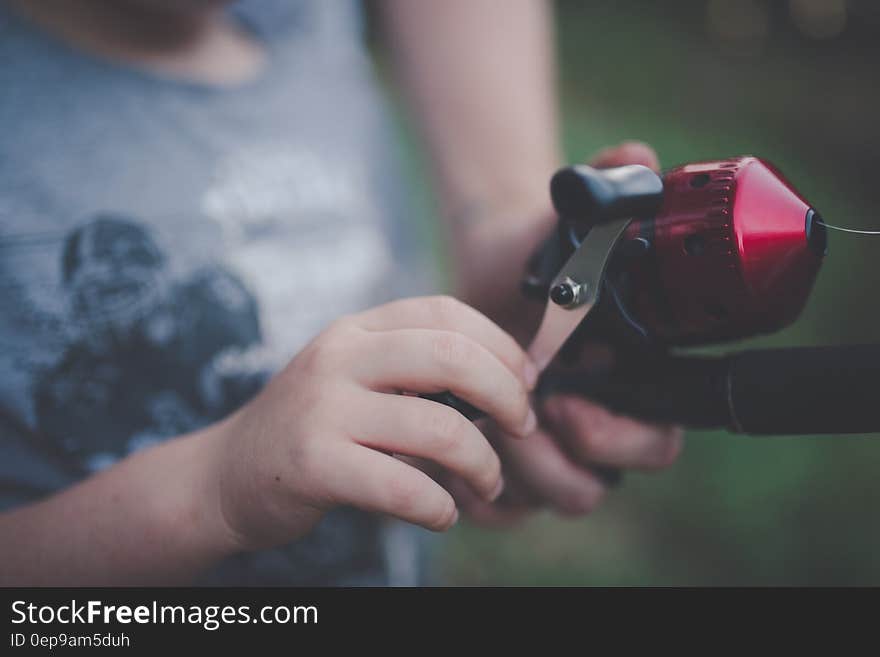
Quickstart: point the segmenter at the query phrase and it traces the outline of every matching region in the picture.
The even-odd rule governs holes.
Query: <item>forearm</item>
[[[551,12],[548,4],[539,0],[448,0],[440,1],[386,0],[383,6],[401,80],[427,140],[438,177],[441,200],[447,213],[455,215],[475,203],[512,207],[520,205],[547,207],[547,179],[559,162],[555,74]]]
[[[538,0],[448,0],[442,1],[386,0],[384,5],[387,29],[395,51],[400,78],[426,139],[436,173],[442,213],[448,224],[456,294],[511,329],[502,307],[516,292],[528,254],[553,227],[547,182],[561,160],[558,135],[551,6]]]
[[[0,585],[71,585],[172,584],[189,582],[197,573],[234,551],[235,541],[226,528],[220,509],[215,477],[216,427],[172,440],[124,459],[113,467],[43,501],[0,514]]]

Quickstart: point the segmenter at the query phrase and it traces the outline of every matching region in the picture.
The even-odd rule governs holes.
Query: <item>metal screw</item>
[[[553,287],[550,291],[550,297],[553,302],[565,308],[574,308],[582,303],[587,290],[587,285],[580,283],[568,277],[566,277],[563,281]]]

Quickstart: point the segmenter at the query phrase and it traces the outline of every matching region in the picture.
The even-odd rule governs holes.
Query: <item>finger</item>
[[[341,447],[336,455],[333,471],[324,474],[331,480],[324,483],[334,492],[333,501],[338,504],[351,505],[370,512],[387,514],[434,531],[445,531],[457,521],[458,512],[453,498],[444,488],[424,473],[392,457],[359,445],[348,444]]]
[[[658,172],[660,168],[659,159],[653,148],[643,142],[633,141],[627,141],[618,145],[604,149],[591,159],[591,165],[600,168],[605,168],[635,164],[640,164],[648,167]]]
[[[462,480],[457,478],[452,478],[448,483],[448,489],[466,518],[475,524],[490,528],[508,528],[520,522],[530,511],[529,507],[521,505],[516,506],[489,502],[475,494],[471,487]]]
[[[541,409],[549,428],[560,437],[575,458],[583,464],[592,463],[618,467],[654,470],[668,467],[674,463],[680,453],[683,443],[682,431],[677,427],[647,424],[624,416],[615,415],[603,407],[583,398],[568,396],[554,396],[544,402]]]
[[[353,427],[351,433],[354,440],[365,446],[430,460],[443,466],[463,479],[483,498],[493,500],[500,494],[503,487],[499,457],[486,439],[473,423],[452,408],[416,397],[371,392],[366,392],[357,427]]]
[[[505,476],[505,485],[504,490],[501,495],[495,502],[496,505],[513,508],[539,509],[546,506],[546,501],[537,496],[527,485],[522,482],[515,472],[508,468],[502,468]]]
[[[563,513],[577,515],[591,512],[600,502],[604,496],[605,488],[596,476],[571,461],[550,436],[542,431],[537,431],[529,437],[529,441],[503,440],[498,443],[502,454],[502,460],[530,490],[532,494]]]
[[[353,316],[355,323],[366,330],[381,331],[400,329],[437,329],[457,332],[467,336],[489,350],[517,376],[521,377],[529,391],[536,383],[538,372],[524,351],[512,337],[481,313],[451,296],[437,296],[405,299],[374,308]]]
[[[425,329],[400,329],[369,334],[365,341],[364,354],[353,364],[355,377],[364,385],[383,392],[396,392],[400,390],[427,393],[448,390],[488,414],[510,433],[523,436],[533,431],[537,423],[529,403],[528,392],[521,381],[491,352],[473,340],[457,332]]]

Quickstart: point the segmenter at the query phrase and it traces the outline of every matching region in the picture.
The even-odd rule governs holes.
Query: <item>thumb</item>
[[[656,171],[660,168],[659,159],[653,148],[645,143],[637,141],[627,141],[615,146],[604,149],[592,158],[590,165],[599,168],[605,168],[635,164],[644,165]]]

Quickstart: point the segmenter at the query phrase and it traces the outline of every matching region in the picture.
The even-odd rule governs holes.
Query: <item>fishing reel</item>
[[[809,347],[744,351],[715,357],[681,354],[681,348],[708,345],[779,331],[796,320],[805,305],[829,247],[825,222],[798,191],[770,163],[752,156],[681,165],[660,175],[640,164],[600,170],[580,165],[557,171],[551,182],[551,196],[559,217],[558,229],[531,258],[523,284],[525,295],[546,303],[543,318],[527,353],[543,373],[536,394],[573,393],[588,397],[619,413],[650,421],[755,434],[862,433],[880,431],[880,412],[875,387],[880,379],[880,345]],[[587,369],[568,367],[587,340],[612,346],[612,363]],[[449,392],[424,396],[452,406],[473,420],[483,413]]]
[[[548,369],[538,393],[566,392],[586,395],[617,412],[649,420],[757,434],[843,433],[880,431],[880,413],[873,388],[880,373],[880,345],[747,351],[714,357],[681,355],[680,348],[719,343],[777,331],[794,322],[804,308],[828,249],[828,235],[821,217],[772,164],[751,156],[681,165],[660,175],[640,165],[601,170],[579,165],[558,171],[551,181],[551,196],[559,217],[558,230],[531,259],[522,287],[528,296],[548,302],[546,321],[552,306],[576,312],[578,297],[587,294],[581,286],[592,285],[593,303],[553,360],[563,366]],[[564,368],[567,358],[589,339],[611,344],[615,355],[611,366],[582,372]],[[593,240],[606,250],[603,271],[588,282],[564,271]],[[616,227],[613,238],[596,236],[611,225]]]
[[[650,169],[638,165],[602,170],[580,165],[559,171],[551,181],[551,197],[559,214],[558,233],[533,257],[523,288],[528,297],[555,299],[566,293],[564,288],[549,290],[552,279],[594,226],[619,219],[631,219],[611,254],[603,280],[603,301],[579,330],[601,332],[609,341],[672,346],[703,344],[774,332],[793,322],[803,309],[827,250],[827,233],[821,218],[771,164],[752,156],[684,165],[668,171],[662,178]]]

